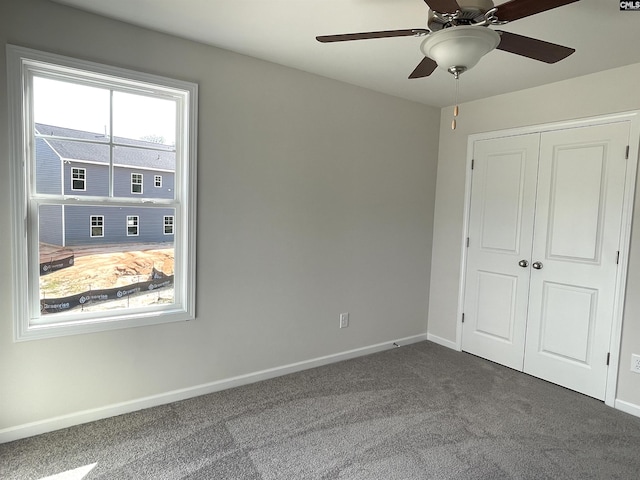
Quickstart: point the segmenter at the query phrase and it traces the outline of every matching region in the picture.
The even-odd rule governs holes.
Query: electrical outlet
[[[631,367],[631,371],[636,373],[640,373],[640,355],[634,354],[632,354]]]
[[[341,313],[339,319],[339,328],[347,328],[349,325],[349,313]]]

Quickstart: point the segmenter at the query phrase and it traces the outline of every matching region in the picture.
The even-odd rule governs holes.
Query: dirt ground
[[[125,246],[119,245],[95,247],[77,247],[61,249],[41,244],[41,263],[52,259],[61,258],[74,254],[75,258],[74,265],[40,277],[41,298],[59,298],[91,290],[124,286],[149,279],[153,268],[169,275],[174,274],[174,250],[163,245],[147,245]],[[156,248],[161,246],[165,248]]]

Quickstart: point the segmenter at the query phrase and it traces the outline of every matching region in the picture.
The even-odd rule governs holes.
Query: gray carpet
[[[607,407],[603,403],[467,354],[452,351],[429,342],[424,342],[213,394],[0,445],[0,477],[4,479],[38,479],[95,463],[89,474],[69,478],[117,480],[122,479],[323,479],[421,479],[640,479],[640,419]]]

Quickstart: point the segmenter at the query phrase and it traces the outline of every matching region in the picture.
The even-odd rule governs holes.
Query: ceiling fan
[[[486,27],[500,25],[578,1],[579,0],[510,0],[497,6],[490,0],[424,0],[429,8],[427,28],[421,28],[316,36],[319,42],[325,43],[367,39],[409,36],[425,37],[420,48],[425,57],[409,76],[410,79],[427,77],[439,66],[446,69],[457,78],[462,73],[471,68],[486,54],[496,48],[505,51],[547,63],[555,63],[574,53],[575,49],[504,31],[491,29]]]

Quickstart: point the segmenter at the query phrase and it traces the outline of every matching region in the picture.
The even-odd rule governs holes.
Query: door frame
[[[609,365],[606,382],[605,404],[614,408],[617,386],[625,296],[631,236],[631,231],[640,145],[640,109],[620,113],[502,130],[468,135],[467,150],[463,226],[463,233],[460,246],[461,257],[456,329],[456,350],[462,351],[462,319],[466,281],[467,253],[466,240],[469,234],[472,169],[474,146],[476,141],[529,134],[540,133],[607,124],[628,122],[630,127],[629,156],[627,160],[624,193],[622,217],[619,245],[620,256],[615,288],[615,301],[609,349],[610,354]]]

